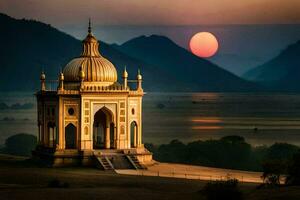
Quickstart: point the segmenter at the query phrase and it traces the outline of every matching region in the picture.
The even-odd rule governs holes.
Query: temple
[[[144,146],[142,142],[142,100],[144,93],[142,86],[142,76],[138,70],[136,80],[128,80],[128,74],[125,67],[122,77],[122,83],[118,82],[117,70],[113,64],[107,59],[102,56],[99,51],[99,43],[93,34],[89,23],[88,33],[86,37],[83,41],[83,48],[80,56],[71,60],[59,74],[57,88],[53,90],[47,89],[46,75],[43,71],[40,77],[41,84],[40,89],[36,94],[37,100],[38,120],[38,145],[36,149],[33,153],[33,157],[46,163],[52,166],[68,166],[72,165],[95,166],[104,169],[121,169],[125,168],[142,169],[152,161],[152,155]],[[133,89],[129,86],[128,81],[133,85]]]

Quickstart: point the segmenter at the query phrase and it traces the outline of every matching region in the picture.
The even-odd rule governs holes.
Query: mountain
[[[230,73],[207,61],[196,57],[186,50],[178,46],[167,38],[160,36],[153,36],[149,37],[142,37],[131,40],[121,46],[114,45],[110,45],[100,41],[100,52],[106,57],[113,62],[119,72],[119,80],[124,67],[126,64],[130,79],[134,79],[138,68],[141,69],[144,80],[143,85],[146,91],[246,91],[253,90],[257,88],[255,84],[245,81]],[[81,42],[73,37],[58,30],[49,25],[33,20],[15,19],[0,13],[0,21],[1,25],[0,36],[1,44],[0,53],[1,57],[0,62],[2,77],[0,80],[0,91],[23,90],[36,90],[39,86],[39,77],[42,70],[46,72],[46,79],[51,80],[57,79],[58,72],[65,66],[70,59],[79,55],[81,51]]]
[[[258,82],[269,87],[274,90],[289,91],[300,92],[300,61],[299,57],[300,53],[300,41],[297,42],[289,46],[285,49],[277,56],[264,64],[246,72],[243,76],[246,79]]]
[[[148,64],[156,66],[164,70],[165,73],[169,74],[181,82],[190,82],[191,84],[189,89],[200,91],[236,91],[255,90],[256,86],[249,82],[245,81],[229,72],[206,60],[195,56],[185,49],[179,46],[166,37],[162,36],[153,35],[148,37],[142,36],[130,40],[119,46],[115,45],[115,48],[132,57],[143,61]]]
[[[4,91],[17,90],[36,90],[39,86],[39,79],[41,71],[44,70],[46,74],[46,79],[51,80],[57,79],[58,73],[72,58],[80,55],[82,46],[80,41],[46,24],[32,20],[18,20],[0,13],[0,23],[2,27],[0,31],[0,40],[1,44],[0,53],[1,57],[0,61],[1,71],[3,75],[0,81],[0,90]],[[120,52],[103,42],[99,41],[101,54],[112,61],[118,70],[120,78],[125,64],[129,73],[129,78],[135,78],[138,70],[138,66],[143,66],[143,74],[146,79],[144,86],[146,90],[158,90],[167,89],[167,80],[160,80],[158,74],[163,74],[153,66],[148,65],[136,59],[130,57]],[[171,78],[166,75],[166,77]]]

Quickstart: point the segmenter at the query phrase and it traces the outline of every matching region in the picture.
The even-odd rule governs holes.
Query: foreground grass
[[[149,199],[205,199],[203,195],[199,192],[207,182],[203,181],[155,177],[147,177],[118,175],[114,173],[108,173],[96,169],[78,168],[41,168],[24,161],[22,158],[0,156],[0,199],[63,199],[70,199],[74,200],[79,199],[123,199],[121,200],[141,199],[145,200]],[[263,200],[270,199],[274,200],[279,199],[287,199],[291,200],[300,198],[300,187],[286,187],[271,189],[256,189],[257,184],[245,184],[240,185],[246,199],[254,199]],[[69,184],[69,188],[49,188],[48,183],[54,179],[56,179]]]

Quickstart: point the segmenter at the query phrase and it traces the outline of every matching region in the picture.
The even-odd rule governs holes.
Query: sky
[[[218,37],[220,49],[217,54],[209,60],[234,73],[240,75],[248,70],[273,58],[288,45],[300,40],[300,0],[0,0],[0,12],[4,13],[16,18],[35,19],[51,25],[79,39],[85,38],[88,18],[92,18],[93,31],[97,38],[108,43],[122,43],[137,36],[155,34],[167,36],[182,47],[188,49],[189,40],[196,32],[209,31]]]
[[[99,25],[189,25],[212,24],[281,24],[300,23],[300,0],[170,0],[76,0],[0,0],[0,11],[16,17],[23,17],[36,19],[58,26],[63,26],[81,23],[90,17]]]

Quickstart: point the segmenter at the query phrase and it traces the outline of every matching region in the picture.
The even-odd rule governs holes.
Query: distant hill
[[[39,77],[42,70],[46,71],[46,77],[48,80],[53,79],[57,79],[58,72],[73,58],[80,55],[82,46],[80,41],[71,36],[64,33],[46,24],[32,20],[18,20],[0,13],[0,23],[2,27],[0,33],[1,46],[0,51],[1,56],[0,63],[2,74],[6,74],[0,80],[0,90],[4,91],[9,90],[36,90],[39,86]],[[116,50],[105,43],[100,41],[100,52],[114,63],[118,70],[120,79],[125,64],[129,73],[129,78],[135,79],[138,67],[142,67],[143,74],[147,81],[144,82],[145,89],[152,90],[160,90],[167,89],[167,80],[161,80],[156,72],[160,71],[153,66],[150,66],[136,59],[134,59]]]
[[[191,83],[190,88],[192,90],[207,91],[236,91],[255,90],[256,86],[249,82],[245,81],[229,72],[206,60],[195,56],[185,49],[179,46],[166,37],[154,35],[149,37],[141,36],[130,40],[119,46],[114,46],[119,50],[134,58],[142,60],[146,63],[157,66],[181,82]]]
[[[109,45],[100,41],[100,50],[103,55],[112,61],[118,70],[120,80],[124,66],[126,65],[128,70],[130,79],[135,78],[137,69],[141,68],[144,79],[144,89],[150,91],[252,91],[258,88],[255,84],[245,81],[230,73],[207,61],[196,57],[186,50],[178,46],[167,38],[160,36],[152,36],[150,37],[142,37],[131,40],[121,46],[113,45]],[[1,44],[0,53],[1,57],[0,62],[2,76],[0,80],[0,91],[13,90],[34,90],[39,87],[39,77],[42,70],[46,72],[47,79],[56,79],[59,71],[72,58],[80,55],[81,49],[81,41],[46,24],[32,20],[15,19],[0,13],[0,25],[1,23],[0,38]]]
[[[1,57],[0,62],[2,76],[0,80],[0,90],[32,90],[36,88],[38,84],[40,73],[44,69],[48,78],[55,78],[60,68],[71,58],[79,54],[81,49],[79,41],[68,35],[54,28],[49,25],[32,20],[17,20],[5,15],[0,14],[0,25],[1,23],[0,38],[1,44],[0,53]]]
[[[300,40],[298,42],[289,46],[285,49],[277,56],[264,64],[253,69],[244,74],[243,77],[249,80],[255,81],[263,84],[269,87],[274,90],[288,91],[292,91],[299,92],[300,90],[300,57],[299,59],[300,51]]]

